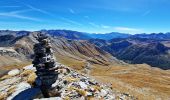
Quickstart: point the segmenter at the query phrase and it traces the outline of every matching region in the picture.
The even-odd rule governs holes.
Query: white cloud
[[[23,2],[18,1],[16,2],[20,3],[25,6],[28,7],[28,8],[34,10],[32,11],[36,11],[47,15],[53,16],[54,15],[42,9],[37,8],[29,4],[27,4]]]
[[[20,10],[9,12],[2,12],[1,11],[0,16],[12,17],[16,18],[29,20],[36,21],[41,21],[39,19],[27,16],[21,15],[21,13],[27,12],[31,10],[29,9],[27,10]]]
[[[75,14],[75,11],[73,9],[69,8],[70,13]]]
[[[27,7],[35,11],[37,11],[41,13],[46,14],[52,16],[54,16],[52,14],[46,11],[32,6],[33,5],[25,4]]]
[[[100,27],[100,26],[92,22],[89,22],[90,25],[94,27]]]
[[[18,10],[9,12],[9,13],[14,14],[25,13],[26,12],[33,11],[31,9],[27,9],[25,10]]]
[[[88,19],[89,19],[89,16],[83,16]]]
[[[107,29],[111,28],[111,26],[105,25],[99,25],[95,23],[91,22],[89,22],[90,25],[94,27],[99,28]]]
[[[141,15],[144,16],[145,16],[149,14],[150,12],[151,14],[151,10],[149,10],[145,12]]]
[[[102,28],[106,29],[111,28],[111,26],[105,25],[101,25]]]
[[[79,23],[75,21],[71,20],[67,18],[61,17],[61,19],[69,23],[70,23],[81,26],[82,24]]]
[[[2,8],[17,8],[21,6],[19,6],[0,6]]]
[[[121,31],[134,32],[140,32],[142,30],[139,29],[126,27],[114,27],[114,30]]]

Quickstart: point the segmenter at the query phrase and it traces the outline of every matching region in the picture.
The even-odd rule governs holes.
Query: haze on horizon
[[[169,32],[170,20],[170,15],[169,11],[170,7],[170,1],[168,0],[110,0],[89,0],[91,1],[83,0],[27,0],[0,0],[0,29],[5,30],[5,29],[16,30],[30,30],[53,29],[66,29],[92,33],[99,33],[118,32],[135,34],[138,33],[149,33],[156,32],[154,33],[165,32]]]

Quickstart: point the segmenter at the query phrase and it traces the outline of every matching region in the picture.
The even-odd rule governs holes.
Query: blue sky
[[[49,29],[66,29],[94,33],[122,32],[134,34],[139,33],[166,32],[170,32],[170,0],[0,0],[0,29],[23,30],[29,30],[34,31],[32,30]]]

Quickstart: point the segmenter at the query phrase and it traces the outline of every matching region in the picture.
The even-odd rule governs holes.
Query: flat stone
[[[106,91],[103,89],[102,88],[100,95],[103,97],[107,95],[107,91]]]
[[[34,65],[32,64],[27,66],[26,66],[22,69],[29,70],[34,70],[35,72],[36,68],[32,66]]]
[[[18,84],[16,89],[15,90],[15,91],[12,95],[7,98],[7,100],[11,100],[17,95],[21,92],[29,88],[31,88],[31,85],[25,82],[22,82]]]
[[[10,71],[9,70],[8,75],[13,76],[17,75],[21,72],[20,71],[19,69],[14,69]]]
[[[56,82],[52,84],[52,87],[56,87],[59,83],[59,80],[56,80]]]
[[[64,100],[62,98],[58,97],[50,97],[52,98],[47,98],[35,99],[33,100]]]
[[[79,82],[80,87],[83,89],[87,89],[87,85],[83,82]]]
[[[90,92],[86,92],[86,96],[92,96],[92,93]]]
[[[31,86],[31,85],[25,82],[22,82],[17,85],[17,89],[15,90],[25,90],[32,87]]]

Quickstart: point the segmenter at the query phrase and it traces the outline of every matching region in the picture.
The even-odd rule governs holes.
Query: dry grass
[[[117,64],[106,66],[99,65],[95,64],[93,64],[92,67],[90,74],[94,77],[99,81],[107,83],[111,83],[114,90],[122,92],[128,93],[135,96],[136,97],[140,100],[153,100],[158,99],[165,100],[170,99],[170,71],[167,71],[156,68],[152,68],[149,66],[145,64],[133,65],[128,64],[120,65],[122,64]],[[57,56],[59,62],[69,66],[77,70],[81,70],[83,69],[85,65],[85,61],[81,60],[74,59],[69,57]]]
[[[31,62],[26,62],[22,63],[18,63],[5,66],[1,67],[1,70],[10,70],[16,68],[14,69],[19,68],[17,69],[23,68],[23,67],[31,64]]]
[[[169,71],[165,71],[160,69],[155,68],[151,68],[146,65],[135,65],[137,66],[132,65],[128,65],[123,67],[121,66],[113,66],[107,69],[102,66],[98,66],[93,69],[91,73],[91,75],[92,75],[100,81],[113,84],[112,85],[113,89],[115,89],[119,91],[128,93],[135,96],[140,100],[154,100],[159,98],[163,100],[165,100],[170,99],[170,75]]]
[[[5,92],[1,93],[0,94],[0,100],[5,100],[3,99],[7,97],[7,93]]]
[[[59,62],[68,66],[74,69],[79,70],[83,69],[85,65],[85,61],[84,61],[80,59],[76,59],[69,57],[60,55],[56,55],[58,56],[56,57],[58,62]]]
[[[0,67],[0,77],[1,77],[5,74],[10,70],[14,69],[18,69],[23,68],[23,67],[31,64],[31,62],[23,62],[25,63],[20,63],[10,64],[6,66]]]
[[[132,65],[128,64],[120,65],[122,64],[117,64],[106,66],[99,65],[95,64],[92,65],[92,68],[90,74],[90,75],[94,77],[99,81],[106,83],[111,83],[114,90],[127,93],[133,95],[139,99],[140,100],[153,100],[157,99],[166,100],[170,99],[170,70],[167,71],[156,68],[152,68],[149,66],[144,64],[140,65]],[[56,55],[57,61],[70,67],[77,70],[83,70],[86,64],[86,60],[81,59],[77,59],[73,57],[69,56]],[[1,66],[1,70],[10,70],[14,68],[21,68],[26,65],[30,64],[31,63],[26,63],[24,64],[18,64],[2,67]],[[29,80],[31,84],[33,80],[34,82],[34,75],[30,76],[30,78]],[[28,73],[26,72],[22,74],[24,75]]]
[[[28,76],[27,81],[28,83],[32,85],[33,85],[33,84],[35,81],[36,77],[37,77],[35,73],[32,73]]]

